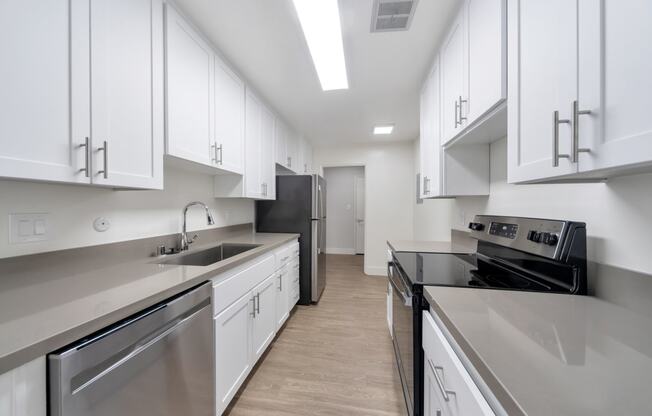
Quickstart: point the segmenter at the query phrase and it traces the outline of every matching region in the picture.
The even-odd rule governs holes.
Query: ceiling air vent
[[[411,23],[418,0],[374,0],[371,27],[371,32],[401,31],[408,29]]]

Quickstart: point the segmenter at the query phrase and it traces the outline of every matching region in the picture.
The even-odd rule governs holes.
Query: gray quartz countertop
[[[409,252],[432,253],[470,254],[477,251],[473,248],[452,242],[448,241],[423,241],[401,240],[391,240],[386,243],[396,252]]]
[[[156,264],[157,259],[151,257],[110,265],[104,265],[94,270],[75,273],[70,264],[65,265],[66,270],[56,270],[56,265],[49,269],[41,266],[32,270],[28,267],[23,267],[14,274],[0,276],[0,374],[50,352],[191,287],[292,240],[298,238],[298,234],[265,234],[248,232],[222,241],[216,241],[196,247],[191,251],[197,251],[226,242],[256,244],[261,246],[209,266],[185,266]]]
[[[438,316],[455,348],[462,352],[477,371],[482,381],[492,391],[509,415],[525,414],[531,416],[546,415],[635,415],[652,414],[652,396],[648,393],[652,382],[652,322],[648,317],[592,297],[508,291],[460,288],[430,287],[424,291],[433,311]]]

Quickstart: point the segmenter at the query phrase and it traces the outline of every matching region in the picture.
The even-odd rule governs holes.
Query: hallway
[[[393,349],[386,322],[386,278],[363,275],[363,256],[329,255],[327,259],[327,286],[318,305],[309,307],[299,305],[262,360],[225,414],[232,416],[254,416],[359,415],[394,416],[403,414],[404,402],[394,363]]]

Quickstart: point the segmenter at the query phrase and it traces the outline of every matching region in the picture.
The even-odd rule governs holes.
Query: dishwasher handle
[[[101,368],[97,369],[92,373],[83,375],[83,377],[74,377],[71,383],[71,394],[74,395],[82,391],[113,371],[117,369],[129,361],[137,358],[139,354],[158,343],[170,337],[176,332],[180,331],[183,327],[187,325],[201,313],[209,305],[205,305],[200,308],[193,311],[190,315],[169,324],[160,329],[157,333],[150,335],[130,347],[127,353],[115,361]]]

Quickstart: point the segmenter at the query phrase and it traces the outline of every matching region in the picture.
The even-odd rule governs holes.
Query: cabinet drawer
[[[292,253],[293,246],[292,243],[285,245],[275,251],[276,263],[276,269],[279,269],[290,262],[293,258]]]
[[[292,243],[290,247],[290,251],[291,259],[294,258],[298,258],[300,254],[300,248],[299,243],[295,241],[295,242]]]
[[[423,311],[423,329],[424,369],[425,374],[431,373],[437,381],[435,392],[439,395],[438,400],[445,409],[444,413],[456,416],[493,416],[494,414],[484,397],[476,385],[431,315],[428,311]]]
[[[241,266],[233,270],[224,273],[213,278],[213,309],[214,315],[218,314],[274,272],[274,254],[267,254]]]

